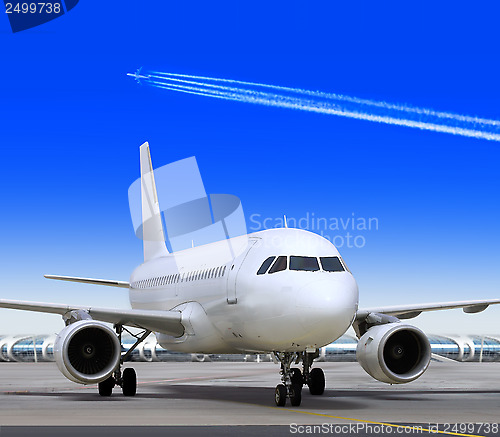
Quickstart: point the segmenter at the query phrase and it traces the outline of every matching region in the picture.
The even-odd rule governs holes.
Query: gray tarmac
[[[267,430],[294,434],[292,426],[332,424],[373,424],[421,424],[428,428],[436,424],[441,424],[440,430],[449,423],[471,424],[500,422],[500,363],[431,363],[427,372],[418,380],[406,385],[387,385],[376,381],[366,374],[357,363],[317,363],[325,370],[326,388],[324,396],[311,396],[304,386],[302,406],[279,408],[274,406],[274,389],[279,380],[279,366],[273,363],[199,362],[127,363],[127,367],[134,367],[138,375],[139,385],[136,397],[124,397],[117,386],[110,398],[99,397],[96,386],[82,386],[69,381],[61,375],[54,363],[0,363],[0,436],[12,426],[179,426],[178,431],[195,426],[219,427],[217,434],[224,435],[223,429],[231,433],[232,425],[265,425]],[[496,435],[487,430],[469,426],[467,434],[476,435]]]

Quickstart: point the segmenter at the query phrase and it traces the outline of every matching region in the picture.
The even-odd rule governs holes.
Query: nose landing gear
[[[282,383],[277,386],[275,392],[275,402],[277,406],[285,406],[288,397],[292,406],[300,406],[302,395],[302,388],[304,384],[308,385],[310,394],[313,395],[323,395],[325,386],[325,379],[323,370],[320,368],[311,369],[314,358],[318,357],[318,350],[315,353],[275,352],[274,355],[277,361],[281,362],[281,371],[280,371]],[[303,368],[302,372],[297,368],[290,367],[294,360],[297,365],[302,359]]]
[[[292,406],[300,406],[301,402],[302,384],[302,377],[299,369],[291,369],[290,367],[296,356],[296,353],[288,352],[275,352],[275,357],[281,364],[281,371],[280,371],[282,383],[277,386],[275,392],[275,402],[277,406],[285,406],[288,397]]]

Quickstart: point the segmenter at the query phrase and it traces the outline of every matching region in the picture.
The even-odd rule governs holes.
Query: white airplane
[[[304,230],[284,228],[267,230],[172,253],[167,252],[148,144],[140,147],[142,208],[144,244],[144,263],[133,271],[129,282],[75,277],[47,275],[46,278],[127,288],[132,309],[125,310],[9,300],[0,300],[0,307],[61,314],[66,326],[57,336],[54,352],[59,369],[69,379],[80,384],[98,384],[99,395],[110,396],[115,385],[121,386],[124,396],[133,396],[136,392],[136,373],[131,367],[122,371],[122,365],[134,348],[153,331],[161,346],[169,350],[196,353],[271,353],[281,365],[281,384],[276,386],[275,405],[284,406],[288,398],[293,406],[300,405],[303,384],[308,385],[310,395],[321,395],[326,387],[323,370],[313,365],[319,349],[337,339],[353,326],[359,338],[357,358],[364,370],[377,380],[392,384],[410,382],[421,376],[427,368],[431,357],[429,341],[421,330],[400,320],[415,317],[425,311],[461,308],[467,313],[481,312],[491,304],[500,304],[500,299],[439,303],[358,309],[358,286],[335,246],[321,236]],[[121,335],[127,325],[145,330],[126,354],[121,353]],[[102,322],[114,324],[114,330]],[[302,369],[290,366],[302,363]]]
[[[151,75],[142,75],[141,73],[142,67],[141,67],[134,73],[127,73],[127,76],[134,77],[137,83],[141,84],[140,80],[142,79],[145,80],[149,80],[151,79]]]

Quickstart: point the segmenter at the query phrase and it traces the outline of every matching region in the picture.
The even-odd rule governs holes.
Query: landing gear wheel
[[[302,384],[292,384],[290,391],[290,401],[292,406],[300,406],[301,402],[301,400]]]
[[[135,396],[137,388],[137,382],[136,373],[133,368],[127,368],[123,370],[122,383],[122,391],[124,396]]]
[[[280,384],[276,386],[275,395],[275,401],[277,406],[285,406],[286,402],[287,395],[287,391],[285,386],[284,384]]]
[[[324,393],[325,383],[324,371],[320,368],[315,368],[310,371],[308,384],[309,386],[309,390],[311,395],[321,395]]]
[[[296,384],[301,386],[302,388],[303,384],[303,379],[301,371],[298,368],[294,368],[290,370],[292,371],[291,380],[292,384]]]
[[[112,391],[115,385],[115,381],[113,377],[111,375],[110,377],[103,381],[98,384],[98,389],[99,395],[108,397],[112,395]]]

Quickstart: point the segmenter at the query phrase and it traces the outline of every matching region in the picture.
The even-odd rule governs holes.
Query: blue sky
[[[312,5],[301,2],[201,2],[127,1],[117,6],[112,2],[81,2],[65,16],[30,30],[12,34],[6,17],[0,20],[2,59],[0,73],[2,166],[0,192],[3,203],[0,271],[4,298],[127,307],[126,291],[43,280],[44,273],[125,279],[141,260],[141,242],[135,238],[128,209],[127,188],[139,175],[139,144],[149,140],[155,166],[196,155],[207,193],[228,193],[240,196],[246,216],[303,218],[307,214],[328,218],[376,217],[379,228],[355,234],[365,237],[363,248],[339,248],[360,285],[361,306],[500,297],[499,242],[500,143],[304,112],[258,106],[183,94],[138,85],[125,74],[139,68],[226,78],[319,90],[500,120],[498,3],[434,2],[403,3],[319,2]],[[414,323],[431,332],[500,332],[500,310],[492,309],[476,317],[455,311],[418,317]],[[55,332],[63,326],[59,317],[0,310],[0,332]]]

